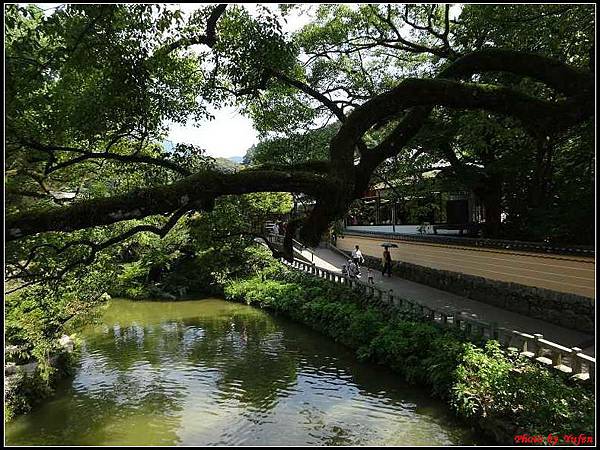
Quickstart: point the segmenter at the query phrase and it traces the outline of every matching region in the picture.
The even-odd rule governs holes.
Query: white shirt
[[[362,259],[362,254],[360,250],[355,250],[357,249],[353,250],[352,255],[353,258],[357,258]]]

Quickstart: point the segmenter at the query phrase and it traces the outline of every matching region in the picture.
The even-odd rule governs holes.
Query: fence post
[[[582,366],[580,358],[576,355],[582,351],[582,349],[577,347],[572,347],[571,350],[572,351],[571,356],[571,361],[572,375],[577,375],[582,373]]]
[[[472,329],[472,324],[469,320],[465,320],[465,332],[469,335],[471,335]]]
[[[453,315],[453,319],[454,325],[457,329],[461,329],[460,325],[462,318],[460,313],[456,313]]]
[[[500,342],[501,346],[508,347],[510,346],[510,335],[505,327],[499,327],[495,330],[498,336],[498,341]]]
[[[481,336],[481,337],[485,337],[485,325],[481,324],[478,324],[477,329],[478,334],[482,335]]]
[[[536,347],[535,352],[535,356],[536,358],[543,357],[543,350],[544,348],[540,342],[539,343],[540,339],[544,339],[542,334],[534,334],[534,339]]]
[[[492,322],[490,325],[490,338],[496,340],[500,341],[499,340],[498,323],[496,322]]]
[[[432,309],[428,308],[427,317],[429,320],[434,321],[435,321],[435,311]]]
[[[561,368],[559,367],[562,366],[562,353],[560,350],[556,349],[552,349],[552,363],[553,367],[557,368]]]

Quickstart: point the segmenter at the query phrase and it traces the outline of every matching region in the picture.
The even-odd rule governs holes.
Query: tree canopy
[[[5,5],[6,207],[5,234],[10,278],[35,281],[43,264],[45,274],[61,278],[71,267],[97,261],[100,254],[144,231],[163,237],[196,212],[207,217],[239,196],[255,193],[289,193],[308,196],[317,202],[311,212],[290,222],[286,231],[288,257],[292,235],[309,245],[316,245],[329,226],[347,212],[376,176],[409,177],[422,170],[444,165],[460,184],[478,193],[485,202],[489,235],[499,235],[500,210],[508,211],[507,226],[517,238],[540,216],[561,223],[579,213],[579,223],[589,223],[593,200],[594,40],[594,7],[590,5],[451,5],[420,4],[314,5],[314,19],[295,33],[285,32],[281,20],[307,5],[281,5],[278,11],[259,6],[252,14],[244,5],[205,5],[188,15],[170,4],[62,5],[49,15],[35,5]],[[169,124],[210,118],[210,108],[236,105],[253,120],[262,141],[250,151],[243,170],[226,170],[193,145],[180,145],[172,152],[161,147]],[[241,208],[275,212],[268,200],[255,198]],[[237,230],[237,222],[213,219],[215,228]],[[553,230],[558,235],[573,236],[570,230]]]

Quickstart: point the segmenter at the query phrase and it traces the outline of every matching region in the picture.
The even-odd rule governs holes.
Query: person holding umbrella
[[[384,247],[383,257],[382,259],[383,265],[382,272],[382,276],[385,276],[386,271],[387,272],[389,277],[391,277],[392,262],[391,256],[391,252],[389,250],[390,247],[399,247],[395,244],[386,242],[380,245]]]

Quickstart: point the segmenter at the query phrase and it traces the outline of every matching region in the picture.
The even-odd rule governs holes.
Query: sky
[[[243,116],[232,106],[218,110],[209,111],[216,117],[210,121],[206,120],[196,123],[189,122],[184,126],[177,124],[171,124],[168,139],[174,143],[183,142],[197,145],[204,149],[209,156],[220,157],[244,156],[247,150],[254,144],[258,143],[257,134],[250,119]],[[287,23],[282,22],[284,31],[292,32],[297,30],[310,21],[310,14],[300,14],[292,13],[286,17]],[[204,5],[187,3],[177,5],[185,12],[190,12]],[[256,10],[256,4],[245,4],[246,8],[252,13]],[[263,4],[273,10],[277,9],[277,4]]]
[[[257,133],[252,124],[251,120],[243,116],[232,106],[218,110],[210,110],[215,119],[198,122],[188,122],[185,126],[178,124],[169,124],[168,140],[175,144],[180,142],[194,144],[206,150],[207,154],[214,157],[222,157],[243,156],[250,147],[258,142]],[[294,32],[310,21],[310,15],[304,10],[302,14],[290,13],[286,18],[287,22],[282,22],[284,32]],[[180,8],[183,12],[190,13],[206,4],[183,3],[173,5]],[[40,8],[47,10],[47,14],[51,14],[56,7],[63,3],[36,3]],[[257,4],[245,3],[244,6],[253,14],[257,8]],[[275,12],[278,8],[278,4],[262,4]]]
[[[243,156],[250,147],[258,142],[257,133],[250,119],[243,116],[233,107],[227,107],[219,110],[215,109],[210,111],[215,119],[196,122],[189,121],[186,125],[174,124],[166,124],[170,127],[167,139],[173,143],[188,143],[197,145],[206,150],[207,154],[214,157],[222,157]],[[310,21],[315,4],[301,4],[299,10],[294,10],[288,14],[282,23],[284,32],[295,32]],[[172,4],[186,13],[189,13],[205,5],[192,3]],[[50,14],[59,3],[35,3]],[[257,4],[243,3],[252,15],[257,9]],[[261,4],[273,11],[278,11],[278,4],[266,3]],[[454,5],[450,12],[457,11],[453,15],[460,11],[460,6]],[[349,7],[354,7],[357,5],[352,3]]]
[[[185,126],[178,124],[171,124],[167,139],[175,143],[187,143],[197,145],[204,149],[209,156],[228,158],[234,156],[244,156],[247,149],[257,142],[257,133],[252,124],[251,120],[239,114],[235,108],[229,107],[211,111],[215,118],[210,121],[203,121],[196,123],[188,122]]]

